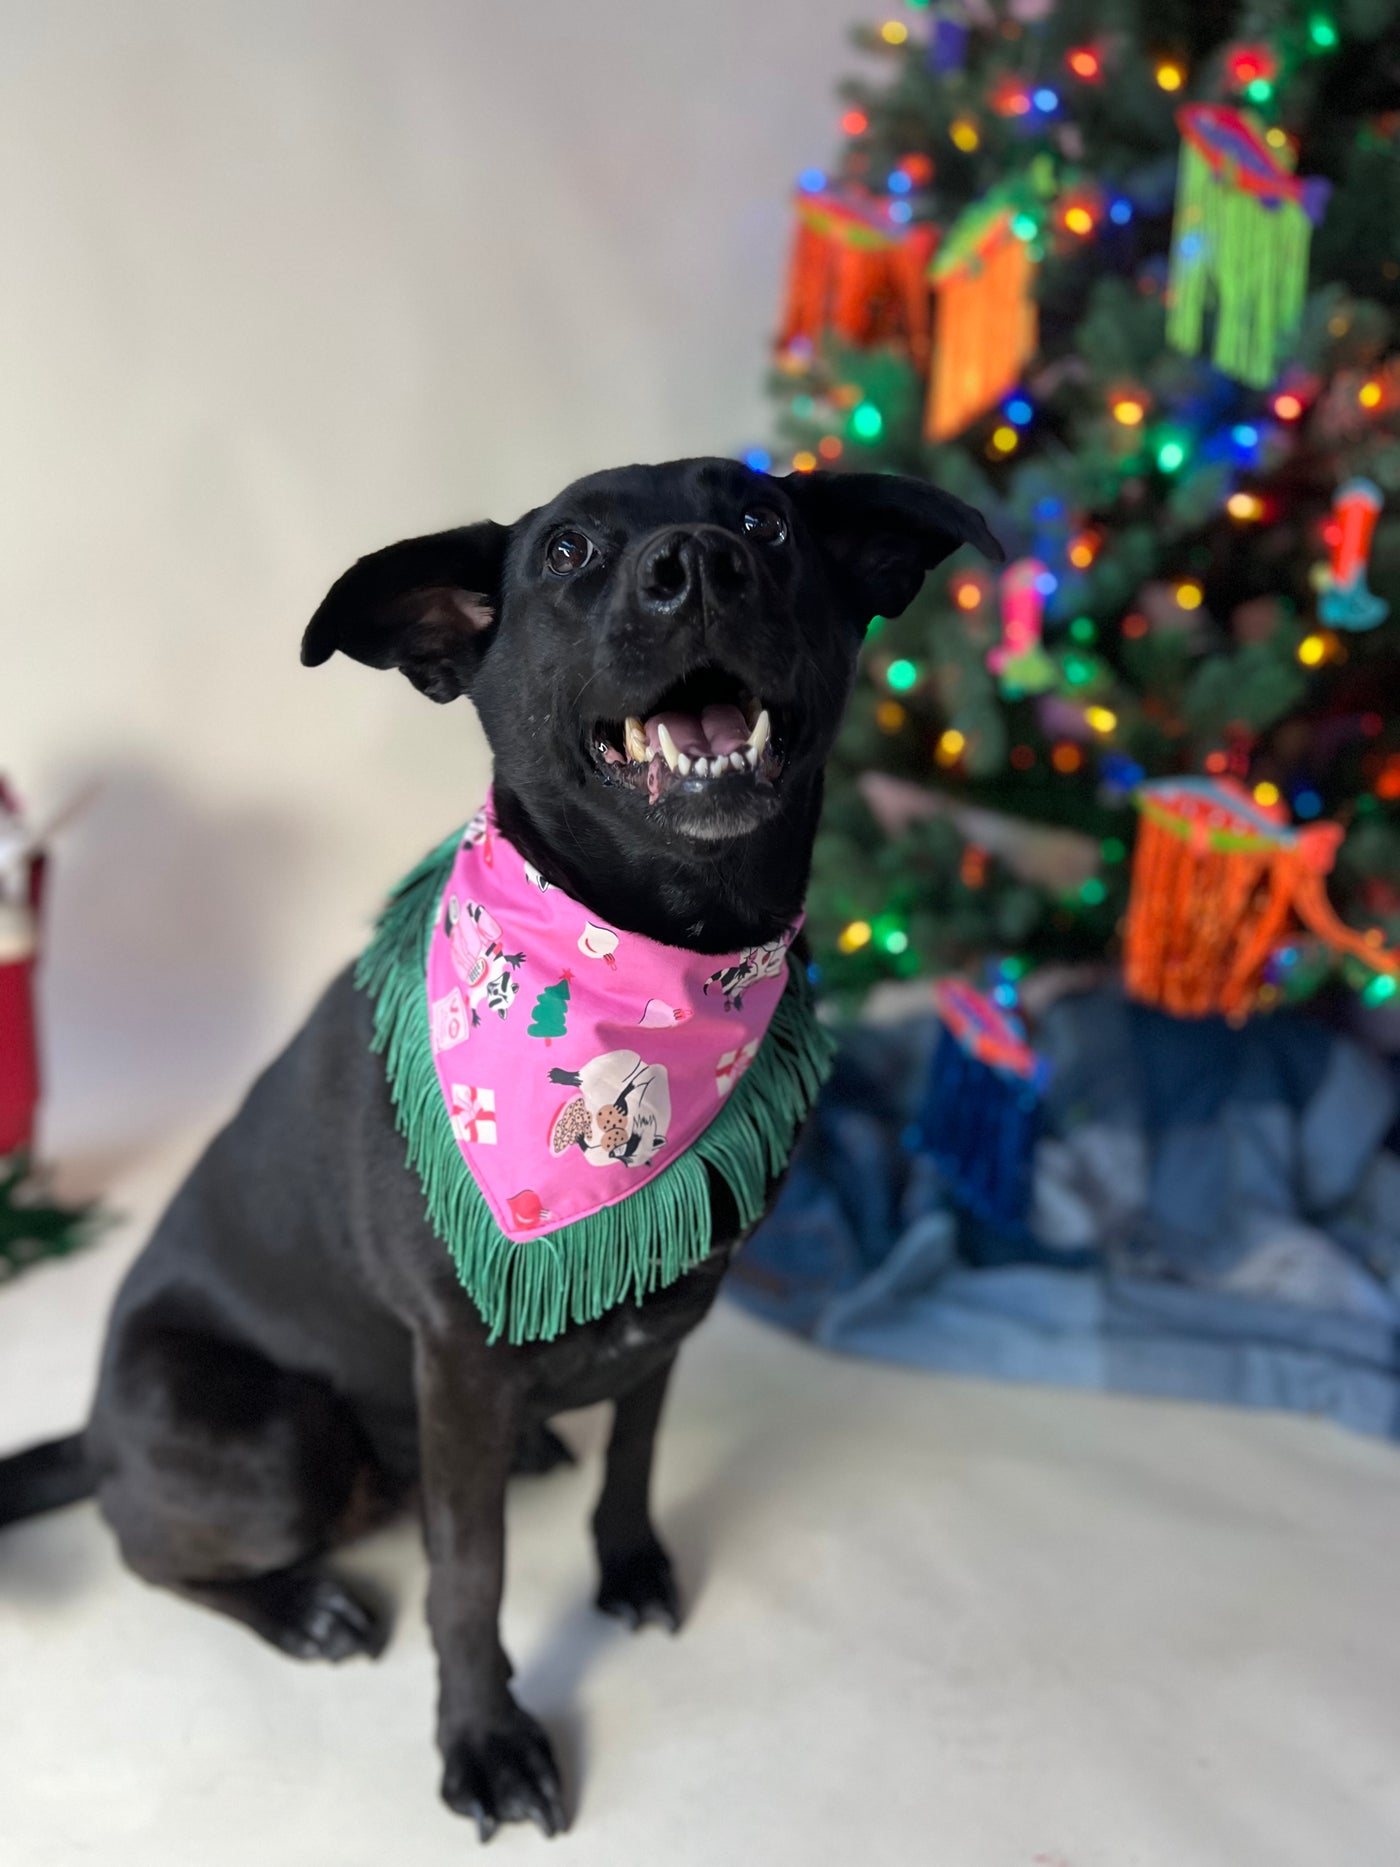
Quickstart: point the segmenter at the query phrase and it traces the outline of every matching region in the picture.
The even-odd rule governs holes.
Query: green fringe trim
[[[637,1302],[675,1281],[707,1256],[712,1241],[707,1165],[730,1189],[745,1230],[760,1218],[769,1184],[788,1162],[799,1129],[831,1069],[834,1045],[817,1019],[805,969],[790,955],[788,982],[758,1053],[717,1114],[693,1145],[635,1191],[599,1212],[542,1236],[514,1239],[503,1234],[463,1159],[452,1130],[432,1054],[426,987],[426,952],[433,921],[460,843],[460,830],[444,841],[408,874],[393,893],[356,968],[355,983],[374,1000],[374,1051],[383,1056],[399,1129],[407,1141],[407,1162],[420,1175],[430,1223],[452,1255],[460,1280],[487,1324],[492,1342],[504,1335],[512,1343],[554,1339],[571,1323],[592,1322],[628,1297]]]

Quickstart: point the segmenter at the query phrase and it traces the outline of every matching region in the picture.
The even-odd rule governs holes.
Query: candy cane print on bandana
[[[697,954],[602,924],[526,862],[499,831],[489,800],[483,812],[404,880],[384,915],[356,976],[375,1001],[375,1044],[384,1054],[399,1121],[423,1184],[430,1220],[453,1254],[461,1278],[495,1335],[538,1340],[670,1282],[704,1257],[712,1243],[707,1165],[730,1186],[745,1226],[754,1223],[829,1065],[830,1043],[815,1019],[804,971],[789,953],[797,924],[768,944],[724,955]]]

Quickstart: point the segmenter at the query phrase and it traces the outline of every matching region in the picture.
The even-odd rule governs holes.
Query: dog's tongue
[[[648,748],[652,751],[659,749],[659,734],[662,724],[666,726],[678,751],[692,757],[734,753],[748,744],[749,729],[739,708],[731,704],[716,704],[705,708],[700,716],[679,712],[660,712],[647,719],[644,727]]]

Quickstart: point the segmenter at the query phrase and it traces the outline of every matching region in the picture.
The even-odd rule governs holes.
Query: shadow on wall
[[[285,938],[312,863],[313,832],[273,806],[215,806],[150,767],[120,762],[69,771],[54,788],[59,796],[95,784],[93,800],[58,843],[51,865],[40,998],[45,1094],[39,1140],[45,1157],[64,1157],[72,1176],[100,1187],[108,1176],[173,1130],[213,1122],[241,1096],[255,1069],[268,1059],[284,1019],[286,993],[277,985],[274,956]]]

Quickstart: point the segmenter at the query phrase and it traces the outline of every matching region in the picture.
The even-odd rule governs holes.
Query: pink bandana
[[[427,955],[427,990],[434,1064],[458,1149],[501,1230],[515,1238],[541,1236],[624,1200],[690,1147],[712,1122],[759,1048],[788,979],[788,950],[801,919],[776,940],[731,955],[701,955],[600,924],[566,893],[548,883],[499,832],[490,798],[464,835],[435,917]]]

